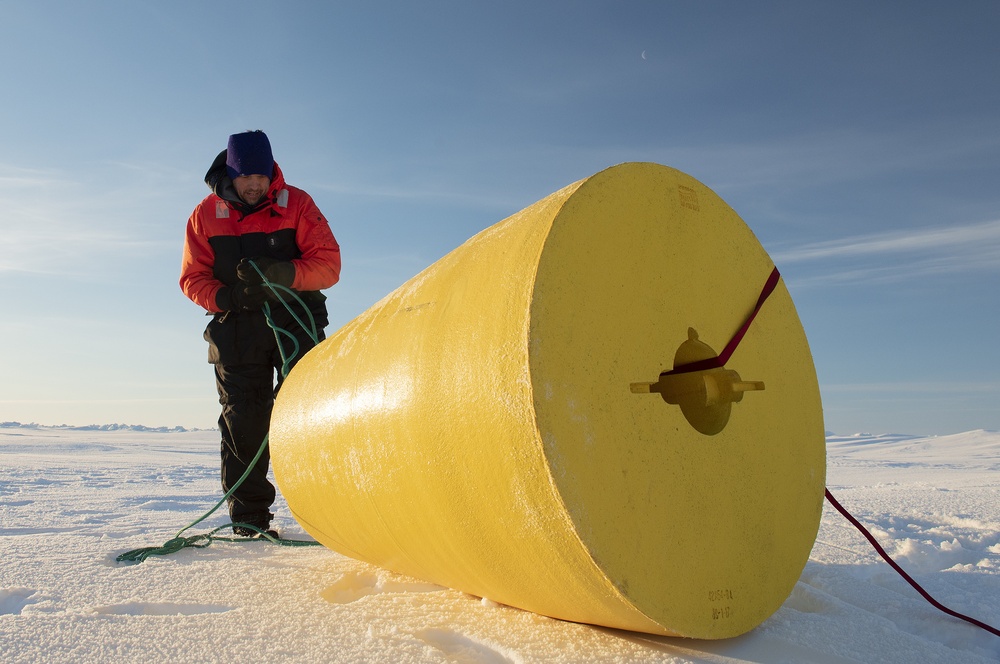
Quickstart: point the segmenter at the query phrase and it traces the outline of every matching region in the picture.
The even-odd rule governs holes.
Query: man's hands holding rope
[[[237,275],[240,281],[236,286],[223,286],[216,295],[216,302],[220,309],[227,311],[255,311],[261,309],[266,302],[280,299],[269,287],[264,285],[264,279],[274,284],[290,288],[295,278],[295,268],[292,263],[264,257],[252,259],[243,258],[237,266]]]
[[[237,266],[237,275],[242,283],[249,285],[261,285],[263,281],[261,274],[270,282],[289,288],[291,287],[295,277],[295,267],[291,262],[262,257],[254,259],[251,265],[251,259],[243,258]]]

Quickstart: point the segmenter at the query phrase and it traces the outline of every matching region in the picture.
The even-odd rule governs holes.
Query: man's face
[[[236,190],[240,198],[249,205],[255,205],[261,200],[267,191],[270,184],[270,179],[263,175],[249,175],[245,176],[238,176],[233,181]]]

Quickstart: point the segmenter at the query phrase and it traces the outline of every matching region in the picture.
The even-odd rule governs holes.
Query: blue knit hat
[[[267,136],[263,131],[255,130],[231,135],[228,141],[226,166],[228,175],[233,179],[242,175],[263,175],[269,178],[273,177],[274,162],[270,144]]]

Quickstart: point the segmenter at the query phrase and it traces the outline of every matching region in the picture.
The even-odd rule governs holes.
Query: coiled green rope
[[[125,552],[116,557],[116,562],[141,562],[152,556],[162,556],[172,554],[184,548],[206,548],[214,541],[255,541],[262,539],[284,546],[321,546],[320,542],[276,538],[250,524],[236,522],[223,525],[206,533],[189,536],[181,535],[213,514],[245,480],[268,445],[268,437],[266,434],[260,447],[244,473],[238,480],[211,509],[176,533],[174,537],[159,546],[141,548]],[[261,277],[264,285],[268,287],[309,337],[315,346],[320,342],[314,319],[310,310],[294,291],[278,284],[268,281],[258,266],[251,260],[251,264]],[[282,360],[282,377],[286,377],[300,349],[298,341],[294,334],[276,325],[271,315],[269,306],[266,302],[263,309],[268,326],[273,330]],[[214,536],[221,530],[231,529],[233,525],[255,531],[261,536],[252,538]],[[306,312],[309,322],[308,327],[295,313],[280,292],[288,293]],[[292,353],[286,353],[281,336],[287,337],[293,344]]]

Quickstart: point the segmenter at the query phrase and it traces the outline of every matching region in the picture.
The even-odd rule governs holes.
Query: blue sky
[[[231,132],[264,128],[289,182],[308,190],[331,221],[345,259],[342,282],[330,290],[331,332],[475,233],[576,180],[623,161],[654,161],[688,172],[721,195],[748,223],[781,270],[809,337],[821,386],[827,430],[947,434],[979,428],[999,430],[1000,142],[1000,4],[989,2],[436,2],[58,2],[6,3],[0,33],[4,103],[0,105],[0,279],[3,379],[0,383],[0,421],[82,424],[116,422],[211,428],[217,417],[217,397],[201,334],[207,319],[177,289],[184,223],[206,191],[202,175]]]

